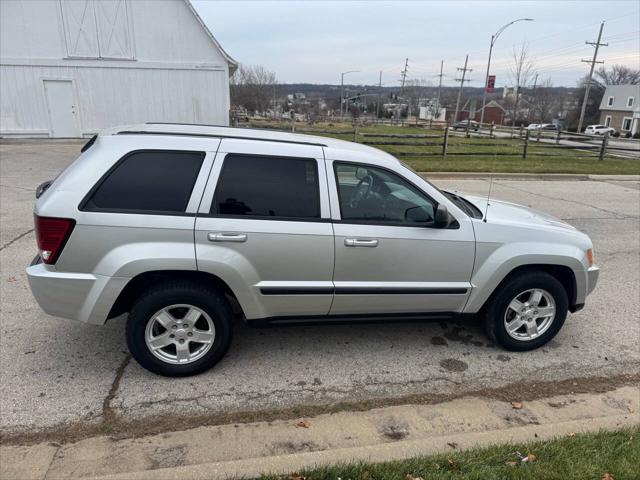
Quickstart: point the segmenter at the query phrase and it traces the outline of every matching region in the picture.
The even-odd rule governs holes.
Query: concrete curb
[[[600,181],[608,181],[606,180],[615,181],[640,181],[640,175],[620,175],[594,174],[589,176],[589,180]]]
[[[519,427],[503,430],[450,435],[414,441],[402,441],[394,443],[342,449],[285,455],[226,462],[218,462],[165,469],[154,470],[151,476],[149,471],[93,477],[87,477],[81,480],[147,480],[151,478],[155,480],[206,480],[236,478],[253,478],[265,473],[286,475],[313,466],[324,466],[361,461],[366,462],[383,462],[453,451],[448,444],[457,444],[457,449],[468,449],[473,447],[498,443],[516,443],[529,441],[533,439],[544,440],[576,433],[585,433],[603,430],[613,430],[640,423],[640,414],[631,416],[625,415],[565,422],[554,425],[535,425]]]
[[[534,181],[633,181],[640,181],[640,175],[617,175],[595,174],[566,174],[554,173],[550,174],[534,173],[502,173],[480,172],[418,172],[421,177],[428,179],[478,179],[487,180],[491,178],[495,180]]]
[[[74,479],[115,480],[224,479],[232,477],[255,477],[263,473],[286,474],[308,467],[358,461],[380,462],[450,451],[454,442],[459,449],[509,442],[519,442],[640,424],[640,386],[625,386],[605,393],[561,395],[523,402],[519,405],[492,399],[468,397],[431,405],[399,405],[358,412],[341,412],[302,419],[212,426],[135,438],[120,439],[100,436],[62,445],[45,442],[29,446],[0,446],[3,479]]]

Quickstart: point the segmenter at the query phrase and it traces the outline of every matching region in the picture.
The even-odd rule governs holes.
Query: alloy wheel
[[[210,316],[200,308],[187,304],[176,304],[165,307],[154,314],[148,322],[145,331],[145,342],[147,347],[152,354],[164,362],[172,364],[188,364],[196,361],[204,356],[211,348],[215,339],[215,329],[214,324]]]
[[[539,337],[547,331],[553,322],[556,316],[556,305],[553,296],[545,290],[541,289],[530,289],[517,294],[508,305],[504,317],[504,325],[507,332],[512,338],[521,341],[529,341]]]

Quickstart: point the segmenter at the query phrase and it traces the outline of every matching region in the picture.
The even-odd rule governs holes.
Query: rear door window
[[[94,188],[80,209],[88,211],[109,212],[166,214],[177,214],[185,212],[186,208],[205,156],[205,152],[173,151],[137,151],[124,156],[115,166]]]
[[[224,162],[210,211],[211,215],[228,216],[241,216],[269,219],[320,219],[320,201],[317,160],[313,159],[236,154],[228,154]]]

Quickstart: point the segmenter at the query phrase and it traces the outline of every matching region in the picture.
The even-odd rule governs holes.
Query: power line
[[[379,118],[380,116],[380,108],[379,110],[380,104],[381,95],[382,79],[382,75],[383,71],[381,70],[379,73],[379,77],[378,92],[376,106],[376,117]]]
[[[602,34],[604,25],[603,21],[600,26],[597,42],[584,42],[587,44],[591,45],[595,47],[594,55],[592,60],[588,60],[582,59],[581,61],[586,63],[590,63],[591,67],[586,85],[584,98],[583,100],[581,112],[578,124],[578,132],[582,132],[582,126],[588,100],[589,92],[591,86],[593,73],[596,63],[604,63],[604,61],[597,61],[598,50],[600,46],[608,46],[608,43],[601,43]]]

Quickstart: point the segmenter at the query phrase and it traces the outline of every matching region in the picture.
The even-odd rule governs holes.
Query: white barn
[[[83,137],[109,126],[152,121],[227,125],[229,121],[229,77],[238,65],[221,47],[188,0],[2,0],[0,7],[0,136],[59,137]]]

